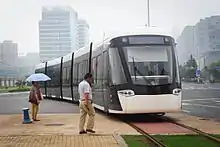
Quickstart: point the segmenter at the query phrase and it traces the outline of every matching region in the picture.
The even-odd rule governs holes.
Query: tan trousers
[[[84,127],[86,119],[87,113],[89,116],[89,118],[87,124],[87,129],[88,129],[92,130],[94,126],[94,123],[95,111],[93,106],[89,101],[87,105],[86,106],[85,101],[81,101],[79,105],[80,109],[80,119],[79,126],[79,130],[82,131],[84,130]]]
[[[38,109],[39,111],[39,105],[33,104],[32,105],[32,119],[37,119]]]

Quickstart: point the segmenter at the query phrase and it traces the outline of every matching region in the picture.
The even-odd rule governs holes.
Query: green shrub
[[[30,91],[30,88],[28,87],[24,87],[22,88],[17,88],[9,90],[7,91],[10,92],[19,92]]]

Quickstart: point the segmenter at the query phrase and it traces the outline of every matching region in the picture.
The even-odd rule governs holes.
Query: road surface
[[[204,117],[209,118],[213,118],[217,120],[220,120],[220,115],[217,113],[220,113],[220,84],[201,84],[187,83],[183,83],[183,96],[182,105],[183,111],[192,115]],[[17,114],[22,113],[22,108],[26,107],[30,108],[30,104],[28,102],[28,94],[10,95],[5,95],[0,94],[0,114]],[[71,104],[69,103],[50,100],[43,100],[40,106],[40,113],[78,113],[79,111],[78,105]]]
[[[0,114],[18,114],[22,113],[22,108],[31,108],[31,106],[29,102],[28,101],[28,94],[19,94],[17,95],[0,95]],[[40,105],[40,108],[39,113],[78,113],[79,111],[78,105],[74,105],[70,103],[62,102],[51,100],[44,99]]]
[[[213,118],[217,120],[220,120],[220,114],[219,116],[220,110],[220,85],[219,83],[211,84],[201,84],[187,83],[183,83],[183,102],[182,100],[183,111],[192,115],[204,117],[209,118]]]

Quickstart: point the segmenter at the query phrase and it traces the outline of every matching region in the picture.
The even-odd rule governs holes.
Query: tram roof
[[[116,30],[110,33],[109,34],[106,38],[108,38],[110,40],[114,38],[125,36],[138,35],[158,35],[171,36],[171,37],[173,36],[171,32],[163,28],[155,27],[149,27],[145,28],[139,28],[131,29],[127,31]]]

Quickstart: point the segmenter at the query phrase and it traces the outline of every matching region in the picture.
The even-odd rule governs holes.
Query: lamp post
[[[150,0],[147,0],[147,7],[148,13],[147,11],[148,15],[148,21],[146,25],[145,23],[145,27],[150,27]]]
[[[148,14],[148,27],[150,27],[150,0],[147,0],[147,4]]]

